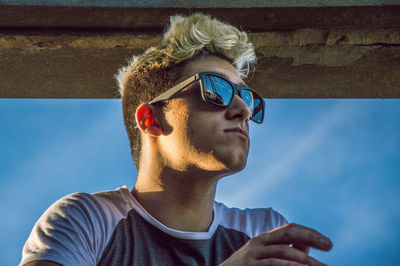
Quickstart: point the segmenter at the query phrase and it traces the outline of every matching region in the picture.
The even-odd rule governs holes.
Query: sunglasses
[[[229,79],[219,74],[210,72],[200,72],[176,85],[158,96],[149,102],[150,104],[171,99],[173,95],[174,95],[196,81],[200,81],[201,94],[204,101],[218,106],[225,107],[230,106],[235,94],[238,94],[241,98],[251,110],[251,115],[250,119],[257,123],[262,123],[264,117],[265,107],[264,99],[256,92],[244,85],[232,83]]]

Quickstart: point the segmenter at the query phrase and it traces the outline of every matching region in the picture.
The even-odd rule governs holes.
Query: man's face
[[[248,135],[248,125],[250,110],[238,95],[235,95],[230,106],[226,107],[221,107],[204,102],[201,97],[199,82],[196,82],[179,93],[171,100],[165,113],[164,130],[165,135],[160,136],[160,144],[161,152],[166,160],[166,164],[176,169],[184,170],[192,167],[209,171],[215,171],[222,174],[229,174],[242,170],[246,164],[250,142]],[[179,82],[199,72],[215,72],[225,76],[234,83],[243,83],[235,68],[227,61],[213,56],[196,59],[187,64]],[[244,130],[246,134],[240,133],[238,129]]]

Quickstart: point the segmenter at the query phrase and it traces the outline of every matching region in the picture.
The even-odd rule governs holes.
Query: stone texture
[[[292,58],[292,65],[312,64],[324,66],[347,66],[352,64],[372,50],[382,49],[382,45],[386,47],[391,46],[395,47],[400,45],[400,30],[396,29],[373,30],[357,29],[324,30],[314,29],[303,29],[290,32],[273,32],[250,34],[250,38],[255,45],[258,53],[262,56],[267,57]]]
[[[249,37],[255,45],[258,59],[255,72],[250,74],[248,82],[266,98],[400,98],[400,7],[299,8],[221,9],[210,10],[212,14],[249,30]],[[130,57],[157,43],[161,40],[160,34],[170,14],[176,13],[178,9],[148,9],[88,8],[78,9],[70,7],[7,7],[0,7],[0,97],[9,98],[114,98],[119,97],[113,76],[119,67],[125,64]],[[179,10],[184,14],[194,10]],[[50,10],[54,15],[49,17]]]
[[[106,49],[87,49],[67,48],[54,50],[50,49],[36,49],[33,51],[26,49],[16,48],[18,49],[8,49],[0,54],[2,60],[0,66],[0,97],[7,98],[118,98],[117,87],[113,77],[119,67],[125,63],[125,58],[129,58],[131,54],[139,52],[138,50],[130,50],[122,48]]]
[[[226,7],[237,8],[273,7],[308,7],[331,6],[374,6],[398,4],[398,1],[394,0],[295,0],[297,1],[289,0],[244,0],[240,1],[230,0],[210,0],[206,1],[190,0],[115,0],[111,1],[97,0],[3,0],[1,4],[10,5],[50,6],[74,6],[87,7],[91,6],[114,7],[164,7],[199,8],[222,8]]]
[[[358,97],[375,98],[389,98],[400,97],[400,49],[399,32],[395,29],[380,31],[335,30],[303,29],[290,32],[269,32],[250,34],[250,38],[254,42],[259,60],[254,75],[250,74],[249,84],[258,90],[267,98],[354,98]],[[113,76],[118,68],[133,54],[141,52],[146,48],[157,43],[161,40],[158,35],[124,36],[36,36],[4,35],[0,38],[0,55],[2,60],[0,66],[0,96],[10,98],[118,98],[117,90]],[[344,40],[331,42],[335,38]]]
[[[151,31],[162,32],[164,27],[168,23],[170,15],[181,14],[188,14],[200,11],[222,19],[249,31],[260,32],[309,28],[350,28],[379,29],[399,27],[400,23],[400,5],[386,6],[367,6],[359,7],[355,6],[321,7],[273,7],[239,8],[151,8],[125,7],[87,7],[65,6],[0,6],[0,27],[10,29],[46,29],[102,31],[106,30],[131,32],[146,32]]]
[[[45,49],[56,50],[66,48],[91,49],[110,49],[122,47],[128,49],[144,49],[155,45],[161,41],[161,36],[157,35],[123,35],[95,36],[84,36],[74,35],[76,36],[66,35],[57,36],[51,35],[10,35],[0,34],[0,49],[10,49],[15,48],[37,50],[37,51]]]
[[[399,85],[400,79],[400,47],[377,47],[370,50],[357,60],[348,65],[334,66],[311,64],[294,65],[294,59],[290,57],[285,58],[274,56],[261,58],[257,66],[257,73],[249,83],[255,88],[262,88],[263,96],[267,98],[400,98],[400,92]]]

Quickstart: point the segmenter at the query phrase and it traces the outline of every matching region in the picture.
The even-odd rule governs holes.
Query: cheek
[[[198,120],[190,120],[187,126],[187,137],[189,141],[193,145],[199,148],[208,142],[208,137],[211,133],[210,126],[205,124],[201,121],[197,119]]]
[[[185,101],[180,99],[176,99],[171,107],[170,111],[167,116],[167,119],[173,127],[177,138],[181,139],[181,142],[187,142],[187,144],[181,143],[184,145],[188,145],[205,152],[211,152],[215,147],[217,143],[223,141],[223,125],[225,118],[225,112],[201,101]]]
[[[201,113],[190,117],[188,123],[188,135],[192,136],[200,141],[201,139],[210,141],[218,135],[220,130],[222,121],[218,118],[216,113]]]

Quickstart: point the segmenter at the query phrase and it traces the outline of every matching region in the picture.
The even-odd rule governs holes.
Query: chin
[[[247,156],[228,156],[231,157],[226,159],[225,162],[226,168],[232,171],[233,172],[238,172],[244,169],[247,163]]]
[[[241,171],[246,167],[247,161],[245,161],[234,165],[231,169],[236,172],[237,172]]]
[[[233,149],[235,150],[231,150],[229,156],[230,168],[236,170],[236,171],[240,171],[244,169],[247,163],[248,155],[248,151],[246,152],[241,149]]]
[[[235,173],[240,171],[244,169],[247,163],[248,153],[248,151],[238,147],[234,148],[230,147],[229,149],[217,149],[212,153],[212,157],[214,157],[209,161],[214,161],[217,166],[218,169],[221,170],[231,173]]]

